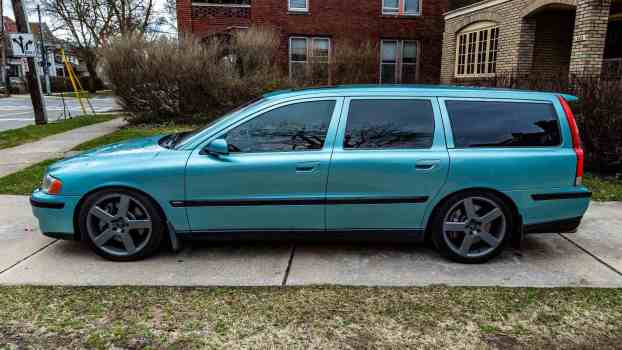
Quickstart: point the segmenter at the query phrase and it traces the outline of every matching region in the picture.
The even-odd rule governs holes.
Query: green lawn
[[[117,114],[100,114],[93,116],[83,116],[56,122],[51,122],[45,125],[32,125],[16,129],[13,129],[0,132],[0,149],[4,149],[39,140],[45,137],[64,132],[77,128],[97,123],[108,121],[121,116]]]
[[[592,191],[592,199],[598,201],[622,201],[622,179],[618,178],[603,176],[599,176],[592,174],[586,174],[583,179],[583,183]]]
[[[319,348],[332,349],[405,348],[516,349],[570,348],[575,349],[617,349],[622,342],[622,290],[615,289],[448,288],[444,287],[410,288],[308,287],[268,288],[153,288],[131,287],[97,288],[47,287],[0,287],[0,343],[10,348],[127,348],[138,349],[269,348],[296,349]]]
[[[35,188],[39,186],[42,180],[43,174],[47,166],[57,160],[54,159],[35,164],[20,171],[0,178],[0,194],[29,195]],[[155,128],[141,127],[131,127],[123,128],[113,133],[86,142],[75,147],[74,150],[83,151],[100,146],[134,138],[144,137],[159,134],[164,134],[182,131],[191,129],[191,126],[175,126],[173,127],[159,127]]]

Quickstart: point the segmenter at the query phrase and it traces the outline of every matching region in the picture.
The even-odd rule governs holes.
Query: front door
[[[422,221],[427,205],[440,190],[448,174],[449,162],[437,100],[430,98],[379,98],[354,98],[346,100],[330,166],[327,187],[327,230],[371,229],[414,230],[422,228]]]
[[[194,151],[188,162],[186,173],[186,206],[191,229],[197,231],[249,230],[254,231],[291,230],[323,230],[325,226],[324,199],[330,156],[343,98],[325,98],[323,99],[299,100],[278,105],[262,111],[216,135],[210,139],[223,138],[228,142],[230,154],[217,156],[205,154],[199,149]]]

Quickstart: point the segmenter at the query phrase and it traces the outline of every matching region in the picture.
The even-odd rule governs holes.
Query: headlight
[[[59,180],[48,174],[46,174],[43,179],[42,186],[41,185],[42,190],[48,194],[55,195],[60,193],[62,186],[62,182]]]

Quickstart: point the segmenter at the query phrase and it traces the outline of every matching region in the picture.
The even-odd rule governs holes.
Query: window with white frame
[[[474,77],[491,75],[496,73],[496,67],[498,47],[499,27],[493,22],[480,22],[469,26],[459,32],[457,36],[455,68],[455,73],[456,77]]]
[[[291,79],[296,80],[311,78],[309,75],[319,75],[318,79],[328,78],[328,64],[330,57],[330,39],[319,37],[290,37],[289,42],[289,74]]]
[[[288,11],[306,12],[309,10],[308,7],[308,1],[310,0],[287,0],[288,2]]]
[[[420,0],[383,0],[382,5],[382,13],[386,15],[420,15]]]
[[[417,81],[418,71],[418,62],[419,48],[418,41],[402,40],[381,40],[381,56],[380,79],[380,83],[388,84],[401,83],[413,83]]]

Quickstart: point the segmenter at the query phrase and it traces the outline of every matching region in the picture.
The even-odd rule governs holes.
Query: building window
[[[403,15],[407,16],[412,15],[420,15],[420,0],[383,0],[382,14],[387,15]]]
[[[417,81],[418,69],[418,41],[391,40],[381,40],[381,56],[380,79],[380,83],[388,84],[403,83],[413,83]]]
[[[455,72],[456,77],[477,77],[491,75],[496,73],[496,65],[497,59],[499,30],[496,24],[492,22],[482,22],[469,26],[460,32],[457,37]]]
[[[308,0],[288,0],[288,9],[289,11],[302,12],[306,12],[309,10],[308,7]]]
[[[290,37],[289,44],[289,75],[292,80],[311,80],[319,82],[326,82],[328,79],[328,65],[330,58],[330,39],[318,37]]]

